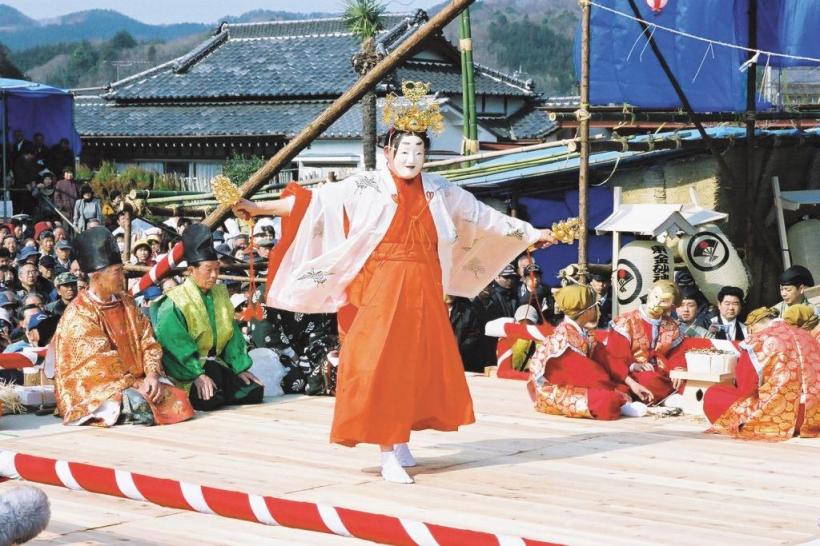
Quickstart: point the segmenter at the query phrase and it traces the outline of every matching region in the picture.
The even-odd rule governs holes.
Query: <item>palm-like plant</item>
[[[375,36],[383,27],[382,17],[386,8],[379,0],[345,0],[342,18],[348,29],[360,41],[360,50],[352,58],[353,69],[362,77],[366,74],[383,58],[375,49]],[[376,95],[374,90],[369,90],[362,98],[361,104],[362,110],[362,132],[364,165],[367,170],[375,169],[376,161]]]

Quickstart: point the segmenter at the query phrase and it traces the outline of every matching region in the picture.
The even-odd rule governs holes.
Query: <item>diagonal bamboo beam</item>
[[[459,15],[466,8],[475,0],[453,0],[392,52],[379,62],[373,69],[360,79],[346,92],[335,101],[244,183],[240,189],[241,195],[246,198],[254,193],[259,189],[286,164],[353,106],[370,89],[379,83],[425,39],[445,26]],[[220,205],[203,220],[204,224],[213,227],[220,223],[230,212],[230,207]]]

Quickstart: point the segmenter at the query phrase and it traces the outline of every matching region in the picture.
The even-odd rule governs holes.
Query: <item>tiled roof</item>
[[[431,82],[433,91],[444,94],[461,94],[462,90],[460,67],[451,63],[435,61],[428,62],[411,60],[404,63],[395,71],[396,81],[409,80]],[[518,96],[533,95],[532,91],[526,88],[523,84],[501,74],[481,67],[476,67],[474,74],[476,94]]]
[[[75,126],[83,137],[123,136],[128,137],[211,136],[280,136],[287,139],[291,138],[322,112],[331,103],[324,101],[237,102],[118,105],[97,97],[76,97],[75,102]],[[357,104],[348,111],[323,134],[321,138],[359,138],[361,134],[361,112]]]
[[[106,98],[121,101],[195,100],[202,99],[334,97],[344,93],[359,78],[351,66],[351,57],[360,49],[357,40],[348,32],[340,18],[306,21],[293,21],[235,24],[223,24],[213,36],[182,57],[112,84]],[[430,82],[435,91],[447,94],[461,94],[460,71],[454,47],[441,36],[435,36],[442,48],[455,55],[454,62],[407,62],[393,75],[396,80],[411,78]],[[530,96],[534,93],[522,81],[478,65],[475,72],[476,89],[479,94]],[[379,36],[375,46],[386,54],[415,32],[427,17],[420,9],[416,14],[408,16],[391,15],[387,17],[384,31]]]
[[[509,118],[500,115],[478,116],[478,122],[503,140],[511,141],[525,139],[538,139],[546,136],[558,129],[558,125],[549,119],[547,113],[530,107],[526,107]]]

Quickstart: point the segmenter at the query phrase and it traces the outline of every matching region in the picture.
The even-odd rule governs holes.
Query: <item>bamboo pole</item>
[[[578,251],[579,281],[583,284],[587,282],[588,244],[588,199],[589,151],[589,120],[588,116],[589,102],[590,58],[590,15],[591,7],[589,3],[584,0],[581,4],[582,10],[582,29],[581,64],[579,136],[580,140],[579,189],[579,209],[580,231]]]
[[[377,85],[427,38],[447,25],[464,9],[472,4],[475,0],[453,0],[383,59],[369,72],[353,84],[350,89],[332,103],[326,110],[310,123],[284,147],[277,152],[265,165],[249,178],[240,188],[241,196],[246,197],[255,193],[287,163],[354,105],[367,91]],[[220,223],[230,212],[230,207],[221,205],[203,220],[204,225],[212,227]]]
[[[127,277],[140,277],[149,271],[151,267],[137,264],[125,264],[123,267]],[[243,276],[223,274],[219,274],[217,279],[224,280],[244,282],[249,282],[249,277]],[[169,273],[184,275],[187,275],[187,269],[178,267],[170,270]]]
[[[579,139],[574,138],[527,146],[519,146],[496,151],[486,152],[450,159],[428,162],[424,164],[424,169],[434,169],[440,167],[456,164],[465,163],[503,156],[518,153],[552,148],[556,147],[567,146],[574,148]],[[602,138],[600,135],[594,138]]]
[[[462,148],[463,154],[474,154],[478,152],[479,144],[477,137],[477,125],[476,118],[474,73],[471,28],[469,9],[465,9],[460,15],[460,43],[462,71],[462,88],[463,132],[464,136]]]

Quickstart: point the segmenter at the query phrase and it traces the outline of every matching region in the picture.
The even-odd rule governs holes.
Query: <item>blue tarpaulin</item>
[[[820,42],[815,35],[820,25],[820,2],[812,0],[671,0],[660,14],[654,14],[643,0],[635,0],[642,18],[649,23],[674,29],[714,41],[748,47],[748,11],[750,2],[758,2],[758,50],[820,59]],[[593,6],[591,14],[590,43],[590,102],[597,105],[613,103],[660,109],[680,108],[682,104],[650,48],[638,22]],[[746,74],[738,69],[749,57],[749,52],[678,35],[658,28],[649,27],[651,34],[694,109],[699,112],[737,112],[746,110]],[[758,59],[758,67],[806,66],[820,66],[817,62],[762,55]],[[634,14],[627,0],[595,0],[599,4],[630,15]],[[580,75],[580,31],[576,35],[575,54],[576,74]]]
[[[578,190],[548,197],[523,197],[519,199],[519,204],[529,222],[536,226],[549,227],[555,220],[578,216]],[[543,281],[552,286],[558,286],[557,278],[559,270],[578,261],[578,242],[569,245],[559,244],[534,253],[533,257],[543,270]],[[613,205],[612,189],[605,187],[593,187],[589,189],[588,202],[589,225],[594,226],[606,219],[612,213]],[[590,234],[588,245],[588,263],[610,264],[612,258],[612,239],[610,234],[598,235]],[[628,237],[621,242],[632,240]]]
[[[51,146],[58,143],[61,138],[68,138],[75,153],[79,154],[81,144],[79,135],[74,128],[73,97],[70,92],[41,84],[26,81],[0,78],[0,102],[4,102],[0,108],[0,124],[6,122],[7,141],[11,142],[13,138],[12,132],[16,129],[23,129],[26,139],[31,140],[34,133],[39,132],[43,134],[47,145]],[[6,112],[9,119],[3,120]]]

